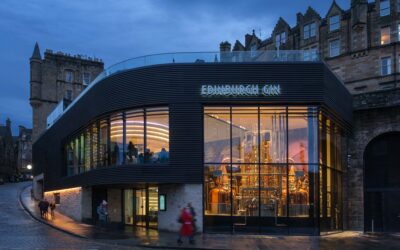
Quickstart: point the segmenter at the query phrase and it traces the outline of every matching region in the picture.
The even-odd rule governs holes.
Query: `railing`
[[[128,70],[141,67],[155,65],[177,63],[249,63],[272,62],[313,62],[320,61],[318,53],[307,50],[275,50],[271,51],[246,51],[224,52],[191,52],[169,53],[149,55],[129,59],[110,66],[97,76],[65,110],[57,108],[47,117],[47,128],[49,128],[67,111],[90,89],[98,82],[114,74]]]

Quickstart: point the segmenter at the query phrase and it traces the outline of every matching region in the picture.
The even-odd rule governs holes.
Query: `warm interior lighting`
[[[77,192],[81,191],[81,187],[73,187],[75,188],[70,188],[57,190],[47,191],[46,190],[45,195],[48,194],[56,193],[69,192]]]

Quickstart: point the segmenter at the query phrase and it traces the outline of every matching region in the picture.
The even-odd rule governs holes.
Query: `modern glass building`
[[[197,213],[197,227],[204,232],[241,232],[281,234],[319,234],[325,231],[343,230],[344,216],[344,187],[347,137],[352,125],[352,98],[343,85],[317,56],[304,58],[303,51],[267,51],[254,53],[185,53],[156,55],[132,59],[113,66],[104,72],[56,119],[33,146],[35,171],[43,171],[45,176],[45,197],[58,200],[60,210],[76,219],[96,223],[96,207],[104,199],[108,201],[110,223],[165,230],[177,230],[178,226],[176,219],[182,206],[191,202]]]

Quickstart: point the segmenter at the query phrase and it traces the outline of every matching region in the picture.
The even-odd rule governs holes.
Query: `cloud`
[[[8,115],[14,120],[31,127],[31,109],[29,103],[29,58],[32,53],[34,43],[38,40],[42,53],[47,48],[72,54],[83,54],[102,58],[107,66],[129,58],[150,54],[169,52],[196,51],[218,51],[220,42],[226,40],[234,43],[236,39],[244,42],[244,35],[255,29],[258,36],[261,30],[263,40],[269,36],[279,16],[284,18],[294,27],[297,12],[304,12],[310,4],[324,16],[330,5],[331,1],[309,0],[296,1],[290,0],[255,0],[251,1],[179,0],[80,0],[26,0],[22,1],[2,0],[0,6],[0,59],[0,113]],[[350,0],[337,0],[340,6],[347,10]]]

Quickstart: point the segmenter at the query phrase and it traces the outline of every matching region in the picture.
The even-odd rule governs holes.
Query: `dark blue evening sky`
[[[13,133],[17,133],[17,125],[32,126],[31,108],[29,104],[29,61],[35,42],[39,43],[42,55],[46,48],[73,54],[82,54],[102,58],[106,67],[117,62],[133,57],[154,53],[188,51],[218,51],[220,42],[227,40],[232,43],[237,39],[243,42],[245,33],[251,33],[254,28],[263,40],[269,36],[279,17],[282,16],[290,25],[295,26],[296,12],[305,12],[308,6],[312,6],[324,18],[333,0],[250,0],[246,1],[188,0],[67,0],[0,0],[0,123],[4,125],[6,117],[10,117],[13,123]],[[349,9],[350,0],[336,0],[343,9]]]

